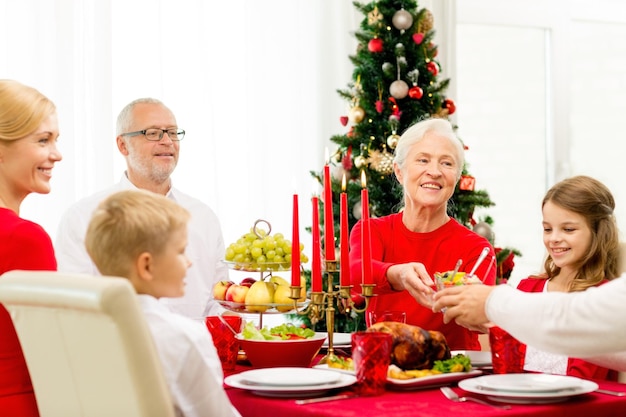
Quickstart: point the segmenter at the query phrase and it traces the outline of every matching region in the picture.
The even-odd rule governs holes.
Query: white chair
[[[10,313],[24,352],[33,384],[41,417],[65,417],[70,416],[93,417],[174,417],[174,409],[154,342],[137,301],[134,289],[126,279],[39,271],[11,271],[0,276],[0,301]]]

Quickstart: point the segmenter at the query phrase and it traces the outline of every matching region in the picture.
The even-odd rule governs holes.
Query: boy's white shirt
[[[138,295],[138,299],[153,337],[178,416],[192,417],[213,416],[229,416],[240,417],[239,413],[232,405],[223,387],[223,373],[221,363],[209,332],[202,323],[171,312],[154,297],[147,295]]]

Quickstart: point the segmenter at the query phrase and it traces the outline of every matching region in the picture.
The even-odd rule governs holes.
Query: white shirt
[[[626,273],[619,277],[602,286],[590,288],[583,292],[566,293],[560,292],[534,293],[526,293],[507,285],[497,286],[491,293],[486,303],[485,310],[490,321],[506,330],[521,341],[547,351],[575,357],[581,357],[600,365],[626,372]]]
[[[159,299],[173,311],[191,318],[197,318],[220,313],[223,309],[213,300],[212,291],[214,284],[221,280],[228,280],[228,266],[222,262],[225,251],[224,241],[219,221],[212,209],[199,200],[187,195],[172,187],[166,197],[178,203],[192,213],[188,228],[188,243],[186,254],[192,263],[187,272],[186,279],[185,296],[178,298],[165,298]],[[92,215],[100,202],[110,195],[121,190],[137,189],[124,174],[121,181],[113,186],[77,202],[67,209],[60,220],[55,245],[55,251],[59,272],[100,274],[87,253],[84,243],[85,234]]]
[[[240,416],[239,412],[233,407],[223,387],[223,373],[221,363],[208,329],[200,322],[172,313],[154,297],[147,295],[138,295],[138,299],[154,339],[157,351],[162,363],[165,377],[173,399],[177,416],[182,417],[217,417]]]

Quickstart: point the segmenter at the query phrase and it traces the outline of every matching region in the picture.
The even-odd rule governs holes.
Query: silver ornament
[[[410,28],[413,23],[413,18],[411,14],[405,10],[401,9],[394,14],[392,18],[392,25],[399,30],[405,30]]]
[[[389,91],[392,96],[397,99],[402,99],[406,97],[408,93],[409,87],[405,81],[401,80],[395,80],[390,86]]]
[[[354,218],[358,220],[360,220],[362,215],[361,204],[361,203],[362,202],[358,201],[354,204],[352,212]]]
[[[366,164],[366,161],[364,157],[360,155],[354,158],[354,163],[356,168],[360,168]]]

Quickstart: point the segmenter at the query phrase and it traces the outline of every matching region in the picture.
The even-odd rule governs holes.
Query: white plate
[[[288,367],[278,367],[276,368],[268,368],[251,370],[240,373],[242,383],[249,385],[282,386],[309,386],[324,385],[337,382],[341,377],[335,372],[331,372],[317,369]]]
[[[468,372],[460,372],[440,374],[409,379],[402,379],[386,378],[389,385],[397,389],[416,389],[428,387],[434,387],[447,384],[465,379],[474,377],[482,374],[482,371],[478,370],[472,370]],[[314,366],[314,368],[320,369],[324,369],[346,374],[354,375],[354,371],[337,368],[331,368],[324,364]]]
[[[461,388],[469,392],[485,395],[490,399],[496,401],[503,402],[524,404],[529,403],[550,403],[564,401],[571,397],[592,392],[598,388],[598,384],[594,382],[572,377],[554,375],[538,374],[504,374],[500,375],[489,375],[460,381],[458,385]],[[557,390],[553,390],[539,392],[527,391],[506,391],[499,389],[488,388],[497,385],[498,380],[505,382],[510,387],[514,385],[516,379],[521,387],[529,387],[528,380],[538,381],[537,375],[540,379],[556,381],[553,377],[567,378],[568,382],[571,382],[571,378],[577,380],[577,384],[572,387],[571,383],[560,385],[568,387]]]
[[[351,347],[351,337],[352,333],[333,333],[333,347]],[[321,348],[328,348],[328,340],[327,338]],[[327,337],[328,336],[326,332],[318,332],[317,334],[323,335]]]
[[[464,350],[450,351],[452,357],[458,354],[462,354],[469,357],[473,367],[483,367],[492,365],[492,360],[491,351]]]
[[[521,393],[548,393],[576,389],[580,387],[580,378],[569,376],[544,374],[524,373],[519,374],[507,374],[493,375],[489,378],[483,378],[480,385],[481,389],[492,391],[501,391]]]
[[[279,386],[251,385],[245,383],[245,372],[228,376],[224,380],[225,384],[232,387],[248,390],[254,394],[261,396],[287,398],[304,398],[318,396],[322,395],[333,389],[350,386],[356,382],[356,376],[339,373],[335,373],[340,377],[337,381],[326,384],[311,386]],[[307,368],[296,368],[300,371]],[[331,372],[327,371],[319,371],[322,372]]]
[[[475,377],[482,374],[482,371],[478,370],[472,370],[468,372],[459,372],[447,373],[416,378],[403,380],[390,378],[387,379],[389,385],[397,389],[404,389],[402,390],[427,388],[445,385],[455,382]]]

